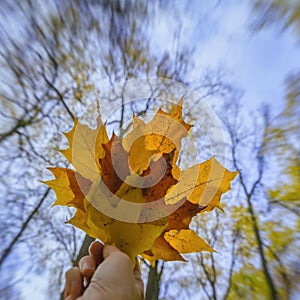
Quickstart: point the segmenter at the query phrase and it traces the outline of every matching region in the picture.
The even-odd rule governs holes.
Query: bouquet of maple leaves
[[[185,260],[180,254],[203,251],[214,251],[198,234],[189,228],[192,218],[198,214],[211,211],[216,207],[220,208],[220,199],[222,194],[231,189],[230,183],[238,173],[229,171],[213,158],[185,170],[180,170],[177,164],[182,139],[188,134],[191,125],[185,123],[182,117],[182,98],[170,113],[159,110],[151,121],[147,124],[137,117],[133,116],[133,130],[121,138],[113,134],[109,140],[106,130],[106,126],[99,120],[97,129],[92,129],[76,120],[71,131],[65,134],[70,148],[60,151],[72,165],[75,169],[61,168],[48,168],[56,178],[45,183],[55,191],[57,199],[53,205],[62,205],[77,208],[74,216],[67,222],[81,229],[92,237],[99,239],[104,243],[115,245],[130,256],[134,263],[136,255],[141,255],[153,264],[156,260],[161,259],[166,261]]]

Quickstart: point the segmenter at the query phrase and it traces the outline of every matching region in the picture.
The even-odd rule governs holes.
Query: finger
[[[102,276],[102,280],[110,280],[110,282],[114,282],[117,284],[120,280],[124,280],[124,277],[127,277],[127,281],[134,280],[132,261],[129,256],[114,246],[110,245],[104,245],[103,250],[103,255],[104,261],[100,265],[97,270],[99,269],[99,275],[96,270],[95,274],[100,281]],[[92,279],[93,280],[94,276]]]
[[[103,249],[104,245],[98,241],[93,241],[95,242],[92,242],[89,248],[89,254],[95,258],[95,263],[97,267],[103,260],[103,257],[102,252],[103,254]]]
[[[80,259],[79,263],[79,267],[81,274],[85,277],[90,278],[93,274],[94,273],[96,268],[96,264],[95,257],[90,255],[89,256],[85,256]]]
[[[134,275],[136,279],[141,280],[141,275],[140,264],[137,256],[135,259]]]
[[[75,299],[81,295],[82,291],[82,280],[83,280],[82,276],[78,267],[74,267],[66,272],[66,283],[65,287],[64,296],[65,300],[68,296],[68,300],[72,300]]]
[[[103,262],[99,265],[91,279],[90,284],[88,288],[85,292],[86,299],[89,299],[90,294],[92,290],[96,290],[105,294],[108,284],[109,290],[113,287],[119,288],[122,290],[132,290],[133,285],[135,281],[134,280],[132,262],[129,256],[121,251],[117,248],[113,246],[109,245],[104,245],[103,250]]]
[[[111,245],[104,245],[102,251],[102,255],[104,260],[106,259],[114,253],[118,253],[122,252],[116,247]]]
[[[144,282],[143,282],[141,273],[139,261],[137,257],[135,258],[136,262],[133,272],[134,272],[135,284],[138,296],[138,299],[144,299]]]
[[[135,261],[136,261],[135,266],[133,271],[135,280],[139,283],[141,283],[143,287],[144,282],[143,284],[143,282],[141,273],[140,264],[138,259],[136,256]]]

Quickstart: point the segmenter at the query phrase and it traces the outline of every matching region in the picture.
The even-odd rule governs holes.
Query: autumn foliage
[[[65,135],[69,143],[69,148],[61,151],[68,161],[73,165],[74,169],[58,168],[48,168],[56,178],[45,183],[55,191],[57,198],[54,205],[70,206],[76,208],[75,215],[67,222],[85,231],[91,237],[100,239],[104,243],[115,245],[130,256],[134,260],[135,255],[141,255],[152,263],[159,259],[167,261],[179,260],[185,261],[181,254],[202,251],[214,251],[205,241],[189,228],[192,218],[199,213],[209,212],[220,205],[221,195],[230,189],[230,183],[238,173],[229,171],[213,158],[185,170],[180,170],[177,163],[181,145],[181,141],[189,132],[191,125],[185,123],[182,117],[182,98],[169,114],[160,109],[148,124],[137,117],[133,116],[133,129],[122,138],[114,134],[109,138],[106,131],[106,126],[99,120],[97,129],[92,129],[76,120],[73,129]]]

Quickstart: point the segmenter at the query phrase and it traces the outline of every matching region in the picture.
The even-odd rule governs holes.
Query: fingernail
[[[93,265],[89,262],[85,262],[83,265],[83,270],[93,270]]]
[[[72,300],[72,298],[70,294],[67,298],[64,299],[66,300]]]

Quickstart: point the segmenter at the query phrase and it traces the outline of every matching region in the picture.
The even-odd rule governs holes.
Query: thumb
[[[131,293],[132,286],[132,282],[134,282],[134,277],[132,264],[131,260],[128,255],[122,252],[117,248],[113,246],[109,245],[104,245],[103,250],[103,262],[99,265],[94,274],[88,287],[85,291],[81,299],[83,300],[100,299],[98,298],[108,299],[122,299],[122,295],[126,294]]]

